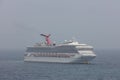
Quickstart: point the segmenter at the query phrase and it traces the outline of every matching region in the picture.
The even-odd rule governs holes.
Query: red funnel
[[[49,35],[41,34],[39,35],[44,36],[47,43],[47,45],[51,45],[51,42],[49,36],[50,38],[50,33]]]

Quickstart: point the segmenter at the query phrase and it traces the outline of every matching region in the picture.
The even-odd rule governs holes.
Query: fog
[[[118,0],[67,0],[0,0],[0,50],[5,50],[9,49],[11,50],[20,49],[24,49],[27,47],[25,46],[30,46],[34,45],[34,43],[38,42],[43,41],[44,38],[39,36],[42,33],[47,34],[51,34],[51,40],[59,43],[64,41],[65,40],[71,40],[74,36],[78,42],[82,43],[86,43],[93,46],[96,49],[120,49],[120,4],[119,6],[120,1]]]

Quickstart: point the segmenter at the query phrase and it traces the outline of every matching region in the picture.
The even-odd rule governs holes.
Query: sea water
[[[24,55],[24,51],[0,51],[0,80],[120,80],[120,50],[98,50],[94,52],[98,55],[97,56],[91,63],[92,64],[67,64],[49,63],[33,63],[25,62],[23,61]]]

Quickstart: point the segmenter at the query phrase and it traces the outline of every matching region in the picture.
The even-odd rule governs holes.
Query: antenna
[[[72,41],[76,41],[78,40],[74,37],[72,37]]]
[[[45,37],[45,39],[47,43],[47,45],[51,45],[51,42],[49,37],[52,35],[48,34],[48,35],[43,34],[39,34],[44,37]]]

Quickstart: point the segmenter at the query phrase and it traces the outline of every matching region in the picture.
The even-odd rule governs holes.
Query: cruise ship
[[[46,62],[61,63],[86,63],[86,64],[88,63],[96,57],[96,55],[93,50],[93,47],[89,45],[85,44],[81,44],[76,41],[71,40],[69,41],[65,41],[65,42],[60,44],[52,43],[51,42],[49,36],[50,38],[50,33],[49,35],[41,34],[40,35],[46,38],[44,39],[47,40],[43,43],[37,43],[33,46],[31,47],[27,47],[24,57],[24,61],[29,62]]]

